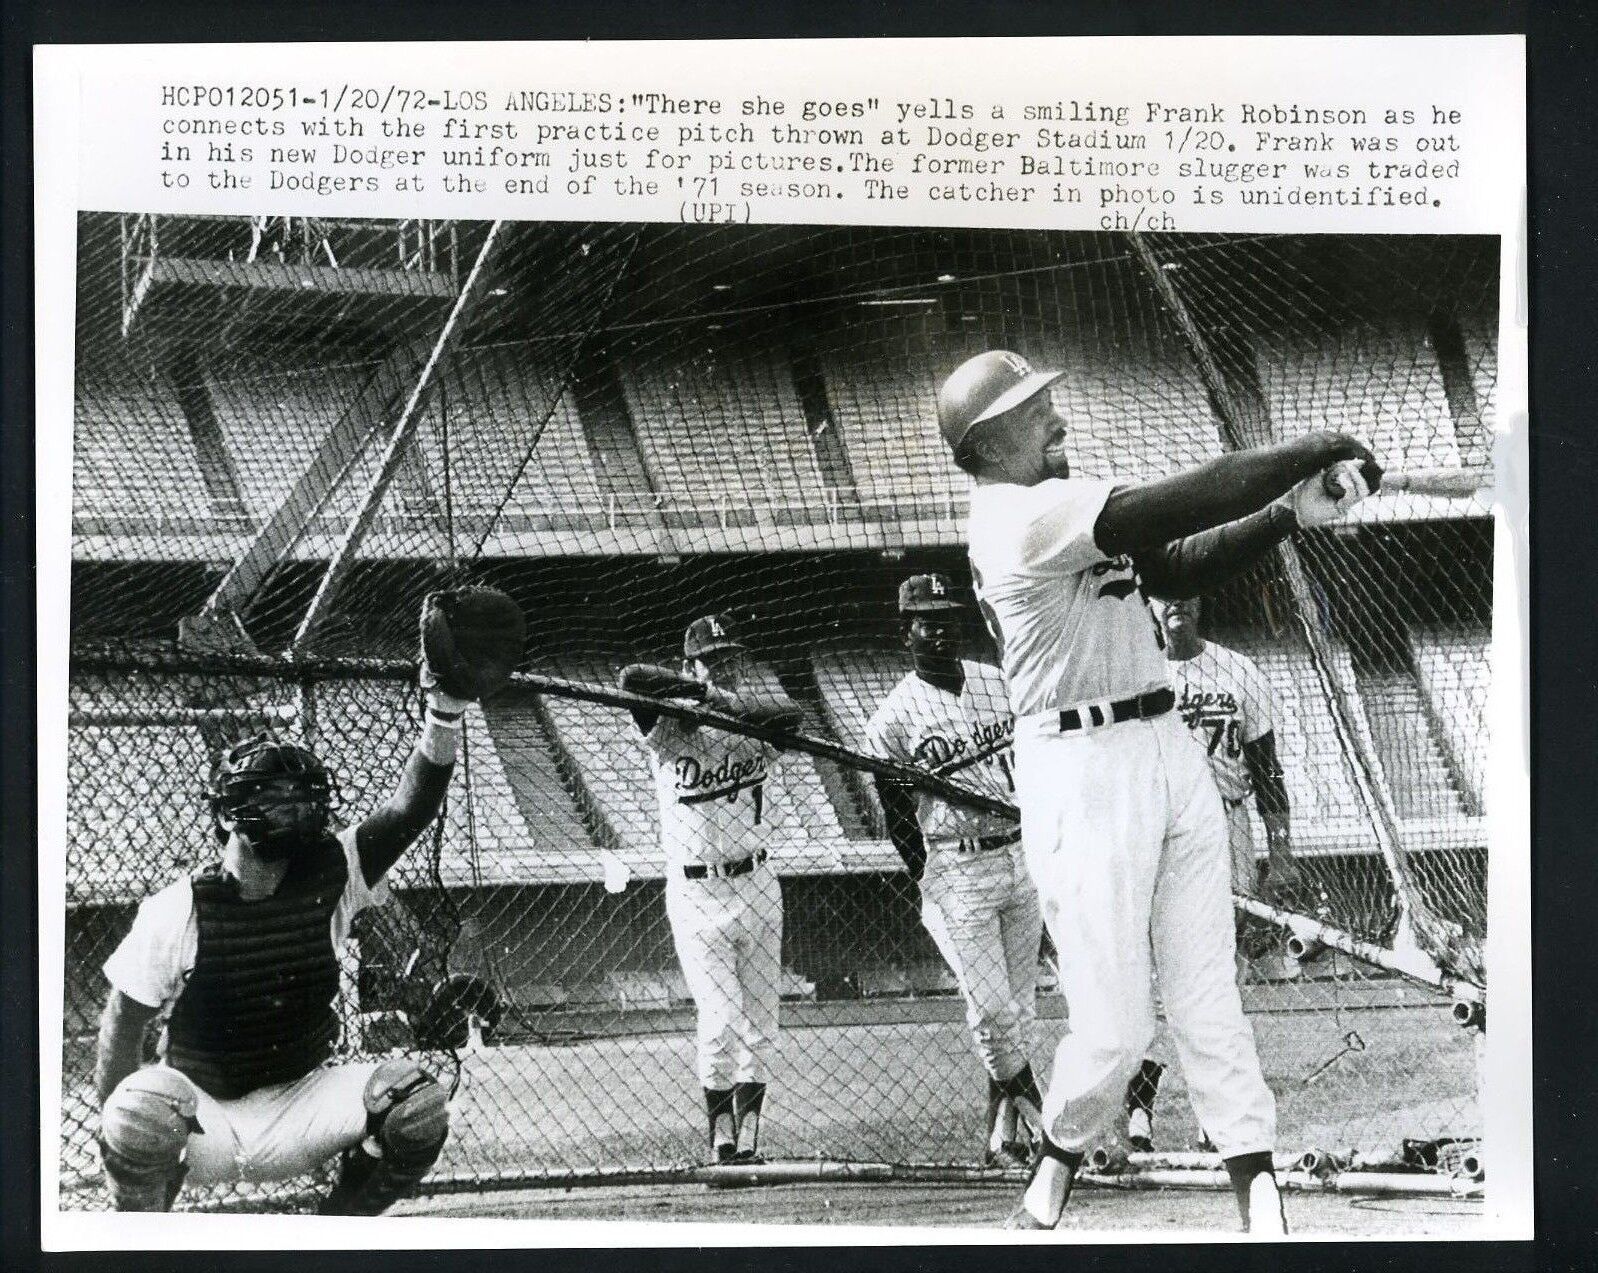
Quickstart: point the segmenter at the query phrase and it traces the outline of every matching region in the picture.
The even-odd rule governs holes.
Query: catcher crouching
[[[449,1133],[446,1094],[433,1075],[411,1059],[329,1064],[337,1035],[338,953],[357,911],[386,901],[385,874],[437,815],[450,782],[464,713],[472,701],[504,684],[520,657],[526,626],[514,602],[491,589],[468,589],[431,595],[423,607],[421,678],[426,700],[425,724],[391,797],[353,827],[331,824],[331,785],[324,765],[306,748],[265,733],[226,749],[215,766],[207,796],[221,857],[143,901],[129,933],[104,966],[112,988],[102,1018],[95,1075],[101,1114],[99,1141],[111,1198],[118,1211],[167,1211],[186,1180],[205,1185],[289,1179],[339,1157],[338,1181],[319,1207],[323,1214],[376,1215],[411,1191],[437,1161]],[[166,1015],[159,1061],[140,1068],[141,1046],[147,1026]]]

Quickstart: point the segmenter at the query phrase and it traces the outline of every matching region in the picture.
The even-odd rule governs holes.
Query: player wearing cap
[[[988,1077],[987,1163],[1023,1166],[1030,1159],[1026,1126],[1040,1118],[1041,1097],[1030,1064],[1042,919],[1014,821],[879,778],[877,782],[891,839],[920,887],[923,922],[956,977],[967,1007],[967,1020]],[[909,577],[899,588],[898,608],[915,668],[890,691],[866,724],[867,743],[876,754],[956,779],[1000,800],[1013,800],[1012,720],[998,668],[962,657],[961,606],[946,575],[934,573]]]
[[[1015,775],[1027,858],[1057,954],[1071,1025],[1058,1046],[1044,1100],[1042,1152],[1012,1224],[1048,1228],[1058,1223],[1085,1152],[1114,1116],[1155,1032],[1152,977],[1156,976],[1196,1112],[1224,1157],[1246,1229],[1260,1235],[1286,1232],[1272,1167],[1276,1114],[1236,985],[1225,830],[1219,795],[1204,756],[1175,714],[1170,669],[1144,595],[1197,596],[1250,564],[1301,527],[1330,523],[1380,483],[1380,467],[1363,443],[1321,431],[1273,446],[1226,454],[1192,469],[1144,484],[1070,477],[1070,422],[1056,413],[1047,390],[1064,372],[1038,372],[1012,351],[992,351],[962,363],[939,389],[939,424],[957,464],[975,477],[967,539],[979,604],[997,642],[1016,724]]]
[[[764,789],[777,749],[761,740],[644,710],[633,711],[653,763],[665,861],[667,911],[679,960],[696,1008],[698,1076],[705,1093],[711,1163],[757,1162],[761,1113],[777,1040],[783,918],[781,888],[764,846],[772,815]],[[694,621],[685,632],[682,673],[657,665],[635,664],[623,669],[619,685],[629,692],[691,701],[746,721],[790,729],[798,724],[798,710],[789,700],[757,696],[745,686],[746,652],[728,615],[709,615]]]
[[[1231,863],[1231,887],[1234,893],[1259,894],[1281,903],[1291,900],[1301,874],[1291,849],[1289,801],[1277,752],[1275,728],[1279,713],[1269,680],[1248,656],[1202,637],[1198,628],[1203,605],[1197,597],[1153,603],[1153,609],[1162,628],[1176,696],[1175,711],[1204,749],[1223,803]],[[1152,1110],[1164,1066],[1147,1058],[1127,1089],[1128,1138],[1135,1149],[1152,1149]],[[1234,925],[1241,954],[1247,934],[1258,931],[1273,937],[1273,928],[1239,911]],[[1267,858],[1259,860],[1247,806],[1252,795],[1267,835]]]

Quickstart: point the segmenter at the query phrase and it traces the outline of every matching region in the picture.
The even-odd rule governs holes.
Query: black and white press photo
[[[1226,1223],[1229,1160],[1256,1155],[1304,1232],[1358,1232],[1343,1191],[1449,1200],[1456,1232],[1484,1173],[1476,1057],[1486,1024],[1484,767],[1492,573],[1489,488],[1499,244],[1483,237],[1149,236],[1057,232],[228,218],[92,213],[79,220],[62,1155],[65,1206],[530,1215],[541,1190],[586,1179],[786,1185],[764,1219],[806,1220],[839,1178],[895,1183],[863,1222],[934,1222],[953,1198],[1000,1221],[1040,1159],[1075,1174],[1085,1224],[1138,1226],[1161,1185],[1210,1183],[1176,1208],[1194,1226]],[[684,1217],[722,1218],[746,1195],[690,1190],[672,1204]],[[602,1189],[564,1206],[607,1215]],[[1334,1183],[1330,1201],[1287,1186]]]
[[[689,93],[636,78],[638,49],[514,48],[543,78],[472,71],[436,101],[397,45],[391,85],[332,79],[317,53],[280,83],[267,50],[238,77],[155,83],[73,155],[77,184],[42,216],[41,407],[43,531],[57,568],[41,643],[41,897],[47,1224],[62,1245],[557,1244],[1494,1238],[1529,1226],[1523,681],[1524,349],[1514,228],[1476,196],[1504,120],[1472,133],[1487,94],[1419,99],[1371,68],[1431,64],[1396,46],[1315,96],[1240,78],[1223,94],[1177,78],[1062,89],[1045,74],[1071,42],[1044,42],[961,98],[923,94],[912,62],[885,60],[880,79],[796,89],[749,48]],[[153,147],[121,187],[88,159],[122,136]]]

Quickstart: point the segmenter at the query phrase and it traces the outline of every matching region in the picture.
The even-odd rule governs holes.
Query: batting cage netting
[[[1382,493],[1203,600],[1203,641],[1178,705],[1223,774],[1236,867],[1241,988],[1279,1108],[1282,1148],[1413,1170],[1448,1170],[1480,1134],[1474,1053],[1485,985],[1486,849],[1483,804],[1493,531],[1488,503],[1498,301],[1498,242],[1466,238],[1128,236],[1063,232],[350,221],[91,215],[81,218],[78,256],[62,1177],[75,1206],[102,1207],[92,1075],[106,960],[145,896],[217,856],[203,790],[223,745],[269,728],[315,749],[335,776],[337,817],[354,822],[389,794],[422,721],[415,677],[417,611],[429,590],[485,582],[512,594],[529,620],[525,661],[512,687],[471,712],[445,813],[394,869],[389,904],[360,914],[344,957],[341,1057],[419,1052],[452,1088],[453,1128],[435,1183],[635,1178],[704,1162],[708,1148],[695,1019],[742,997],[779,1002],[759,1151],[768,1159],[979,1166],[987,1148],[987,1080],[966,1020],[968,992],[922,921],[920,896],[888,834],[877,778],[925,786],[948,758],[924,751],[900,768],[868,764],[867,720],[911,668],[895,598],[906,577],[943,571],[963,609],[967,658],[993,662],[961,542],[968,480],[950,463],[933,408],[937,384],[967,356],[1000,347],[1067,374],[1051,391],[1070,424],[1076,473],[1139,480],[1319,427],[1363,437],[1391,473],[1430,477],[1432,485]],[[673,926],[654,755],[673,790],[757,803],[740,857],[781,893],[764,985],[717,986]],[[745,747],[748,783],[647,745],[617,676],[630,663],[682,670],[686,628],[713,613],[747,646],[746,688],[798,706],[799,733],[780,749],[700,725]],[[1268,726],[1275,733],[1297,879],[1265,871],[1267,837],[1238,752]],[[1195,1151],[1203,1141],[1173,1065],[1154,1104],[1156,1150]],[[1067,1019],[1044,943],[1030,1056],[1041,1077]],[[184,1193],[182,1206],[298,1205],[318,1180]],[[1228,650],[1234,688],[1206,687],[1196,668]],[[689,736],[696,706],[680,699],[654,735]],[[955,764],[944,778],[988,790],[1005,775]]]

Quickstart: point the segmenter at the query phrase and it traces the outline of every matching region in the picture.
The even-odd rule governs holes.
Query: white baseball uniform
[[[1043,1111],[1049,1137],[1066,1150],[1085,1152],[1120,1108],[1128,1080],[1139,1066],[1156,1029],[1151,974],[1156,974],[1197,1117],[1225,1157],[1272,1149],[1276,1114],[1234,978],[1234,939],[1221,801],[1203,755],[1172,710],[1154,715],[1161,698],[1140,696],[1170,688],[1170,668],[1130,558],[1107,558],[1092,530],[1116,482],[1050,479],[1030,487],[981,483],[973,489],[967,540],[978,598],[998,644],[1016,722],[1015,773],[1026,855],[1058,954],[1061,986],[1069,1004],[1070,1027],[1057,1048]]]
[[[1231,879],[1234,892],[1254,893],[1258,878],[1258,858],[1248,807],[1254,792],[1253,778],[1246,761],[1243,747],[1274,731],[1276,715],[1275,696],[1265,675],[1249,657],[1209,640],[1197,655],[1171,664],[1178,714],[1205,750],[1226,812],[1231,860]]]
[[[767,1082],[777,1042],[783,912],[780,882],[764,855],[770,825],[764,787],[775,749],[760,740],[659,716],[645,738],[654,768],[666,873],[666,904],[677,954],[696,1006],[699,1079],[706,1089],[729,1089],[738,1083]]]
[[[198,1102],[196,1117],[200,1130],[190,1135],[186,1147],[187,1181],[201,1185],[238,1181],[265,1182],[286,1179],[310,1170],[366,1137],[367,1115],[361,1092],[379,1061],[323,1065],[293,1082],[267,1085],[236,1099],[218,1099],[192,1083]],[[199,938],[191,878],[186,875],[141,902],[131,930],[104,964],[105,975],[116,990],[142,1005],[170,1012],[195,965]],[[344,948],[356,912],[388,900],[388,884],[366,885],[356,848],[354,827],[337,834],[348,864],[348,882],[330,921],[335,951]]]
[[[984,1066],[996,1080],[1008,1080],[1030,1063],[1042,918],[1035,889],[1027,872],[1015,821],[952,803],[917,789],[916,814],[927,855],[920,886],[923,922],[956,977],[967,1006],[967,1020]],[[935,770],[997,799],[1013,800],[1013,725],[1000,672],[990,665],[963,659],[964,685],[957,695],[911,672],[879,704],[865,728],[868,744],[878,755]]]

